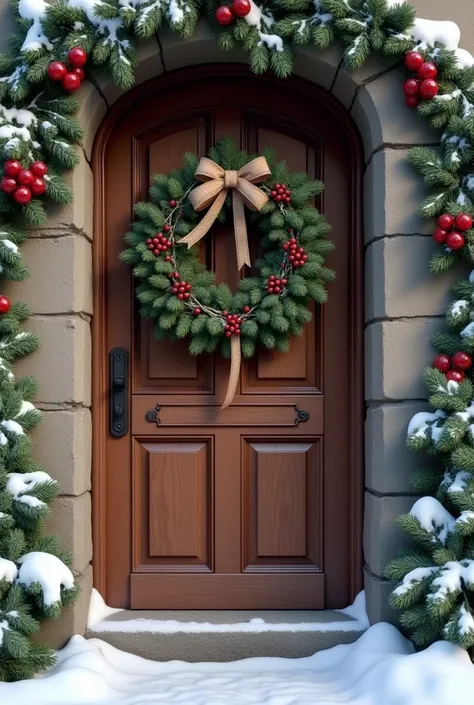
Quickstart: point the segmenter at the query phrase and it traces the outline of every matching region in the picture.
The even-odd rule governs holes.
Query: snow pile
[[[70,590],[74,588],[74,577],[70,569],[58,558],[51,554],[43,552],[31,552],[19,558],[20,567],[17,582],[23,585],[27,588],[36,583],[40,583],[43,594],[43,600],[45,605],[50,606],[61,600],[61,587]]]
[[[108,606],[99,592],[94,587],[92,590],[89,608],[87,627],[89,631],[104,619],[111,615],[123,611],[121,608],[113,608]]]
[[[35,680],[0,685],[0,703],[7,705],[73,705],[221,705],[332,705],[339,702],[348,705],[379,705],[385,702],[393,705],[471,705],[474,688],[474,668],[465,650],[445,642],[438,642],[423,652],[415,655],[412,644],[401,636],[396,628],[385,623],[372,626],[356,643],[336,647],[302,659],[255,658],[229,663],[214,663],[152,662],[120,651],[98,639],[88,640],[76,635],[59,654],[59,665],[42,677]]]

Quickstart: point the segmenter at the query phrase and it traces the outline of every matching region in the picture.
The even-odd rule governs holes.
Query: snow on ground
[[[465,651],[447,642],[438,642],[423,652],[415,654],[411,643],[403,637],[395,627],[382,623],[372,627],[352,645],[341,645],[306,658],[297,659],[255,658],[229,663],[213,663],[153,662],[120,651],[98,639],[87,640],[76,635],[59,654],[59,663],[54,669],[38,679],[7,684],[0,683],[0,705],[132,705],[332,705],[338,704],[352,705],[472,705],[474,688],[474,667]]]

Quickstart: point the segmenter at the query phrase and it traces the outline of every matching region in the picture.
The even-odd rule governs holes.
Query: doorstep
[[[125,610],[111,615],[97,623],[87,631],[86,638],[98,638],[124,651],[155,661],[181,660],[191,662],[213,661],[220,662],[237,660],[242,658],[270,656],[289,658],[300,658],[331,647],[356,641],[368,626],[350,616],[335,610],[308,611],[248,610],[149,611]]]

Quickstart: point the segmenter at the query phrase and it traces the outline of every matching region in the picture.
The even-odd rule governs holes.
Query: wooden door
[[[359,246],[356,239],[358,206],[357,149],[340,117],[303,84],[254,78],[241,68],[208,67],[158,81],[138,91],[113,113],[96,149],[96,281],[94,438],[95,576],[110,605],[144,609],[266,609],[320,608],[346,605],[360,585],[360,426],[361,412]],[[261,352],[242,366],[239,389],[231,407],[221,412],[230,364],[217,356],[191,357],[186,342],[158,342],[137,314],[130,269],[117,259],[132,216],[132,202],[146,198],[150,175],[180,166],[183,153],[190,150],[204,156],[212,143],[229,136],[251,153],[270,145],[294,169],[325,181],[325,192],[318,205],[331,222],[337,247],[329,265],[338,271],[327,306],[317,308],[302,337],[292,340],[289,355]],[[107,354],[115,345],[128,349],[130,357],[129,398],[130,432],[120,440],[109,435],[107,424],[108,385]],[[219,278],[235,287],[238,279],[231,227],[220,227],[208,238],[200,253]],[[255,255],[258,233],[251,232],[251,249]]]

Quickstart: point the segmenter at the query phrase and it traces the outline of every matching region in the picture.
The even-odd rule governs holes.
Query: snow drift
[[[403,637],[395,627],[386,624],[372,626],[356,643],[336,647],[302,659],[256,658],[229,663],[204,663],[194,664],[179,662],[156,663],[120,651],[98,639],[88,640],[76,635],[60,653],[58,665],[38,679],[0,685],[0,705],[124,705],[266,705],[331,705],[338,703],[353,705],[472,705],[474,689],[474,667],[465,651],[447,642],[438,642],[417,655],[411,643]]]

